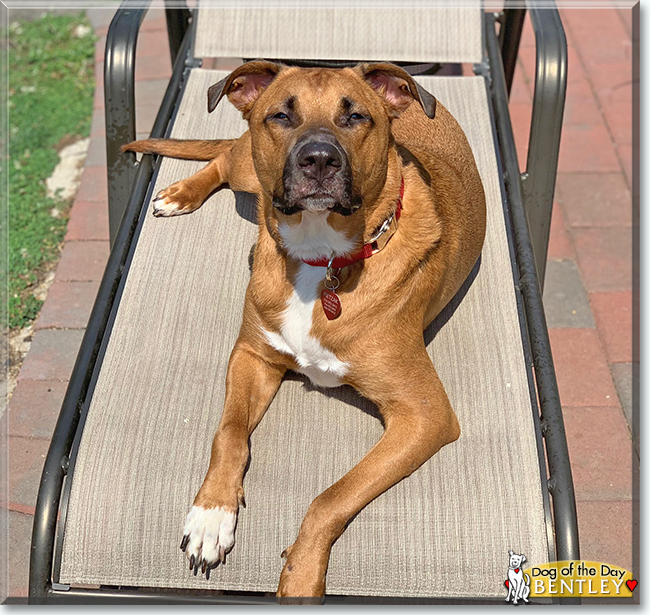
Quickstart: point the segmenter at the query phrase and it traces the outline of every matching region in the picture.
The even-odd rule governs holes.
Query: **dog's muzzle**
[[[291,150],[285,164],[283,175],[283,196],[274,196],[274,206],[284,213],[289,214],[304,210],[317,213],[328,210],[345,215],[353,213],[360,205],[360,199],[356,200],[352,198],[352,186],[350,165],[345,151],[332,133],[323,129],[314,131],[303,134]]]

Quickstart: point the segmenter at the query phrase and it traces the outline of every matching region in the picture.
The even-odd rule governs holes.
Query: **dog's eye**
[[[270,116],[270,119],[278,120],[284,122],[289,122],[290,120],[289,116],[281,111]]]
[[[353,112],[345,118],[343,120],[343,124],[349,127],[355,126],[372,121],[369,117],[361,113],[357,112]]]

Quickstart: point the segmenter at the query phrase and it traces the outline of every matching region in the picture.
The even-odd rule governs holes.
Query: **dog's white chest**
[[[279,333],[264,331],[269,344],[278,351],[293,357],[299,367],[299,371],[309,377],[314,384],[324,387],[335,387],[341,384],[340,379],[347,373],[348,365],[337,358],[335,354],[321,345],[319,340],[310,335],[314,306],[318,298],[318,286],[325,276],[325,268],[301,264],[296,279],[293,291],[283,312],[281,329]]]
[[[278,230],[283,240],[284,246],[291,257],[302,259],[313,259],[329,257],[333,253],[340,255],[346,254],[352,250],[354,245],[343,233],[332,228],[327,221],[331,212],[327,211],[315,213],[303,210],[300,223],[291,225],[284,223],[279,225]]]

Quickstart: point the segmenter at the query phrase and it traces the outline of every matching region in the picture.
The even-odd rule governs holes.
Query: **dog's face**
[[[390,128],[388,117],[378,96],[352,71],[338,71],[319,69],[304,71],[294,68],[283,71],[261,96],[251,112],[250,123],[256,169],[261,183],[272,195],[274,205],[284,213],[293,213],[303,209],[316,212],[328,209],[344,215],[352,213],[361,206],[361,195],[368,195],[368,188],[384,185]]]
[[[520,568],[522,563],[527,560],[524,554],[521,555],[517,554],[510,550],[509,555],[510,556],[509,563],[509,568]]]
[[[213,109],[224,93],[249,122],[253,148],[253,159],[260,183],[278,211],[288,215],[304,210],[315,212],[330,211],[347,217],[363,205],[364,200],[372,203],[379,195],[386,179],[389,148],[393,145],[389,122],[417,99],[431,118],[435,112],[435,98],[419,88],[406,72],[392,64],[368,64],[346,69],[302,69],[261,61],[246,63],[209,91],[209,110]]]

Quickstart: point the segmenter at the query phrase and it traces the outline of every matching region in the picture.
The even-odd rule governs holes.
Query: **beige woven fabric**
[[[381,436],[382,429],[370,405],[348,387],[321,392],[297,379],[286,381],[252,438],[252,459],[244,484],[248,508],[241,509],[235,545],[225,567],[215,569],[209,581],[192,576],[179,549],[184,519],[206,470],[212,438],[220,419],[227,361],[237,335],[248,274],[247,256],[256,236],[253,198],[223,190],[192,215],[167,219],[146,216],[84,430],[72,486],[60,578],[65,583],[275,591],[282,564],[280,553],[294,541],[302,518],[313,498],[349,470]],[[480,77],[420,79],[459,120],[467,132],[485,185],[488,205],[488,231],[480,271],[459,307],[427,347],[462,425],[462,437],[361,512],[333,547],[327,582],[330,594],[397,596],[502,596],[509,548],[526,555],[531,564],[547,561],[548,548],[532,416],[484,83]],[[245,128],[236,111],[224,100],[213,117],[205,115],[205,90],[224,74],[194,69],[173,132],[186,137],[233,137]],[[156,190],[199,169],[202,164],[164,160]]]
[[[350,0],[344,4],[328,3],[328,8],[307,7],[305,2],[298,7],[278,7],[278,3],[272,0],[258,3],[257,8],[216,8],[212,4],[199,10],[194,52],[196,57],[219,57],[293,59],[372,60],[427,62],[482,62],[482,26],[480,6],[451,8],[423,8],[401,7],[386,8],[368,7],[367,3],[357,0]]]

